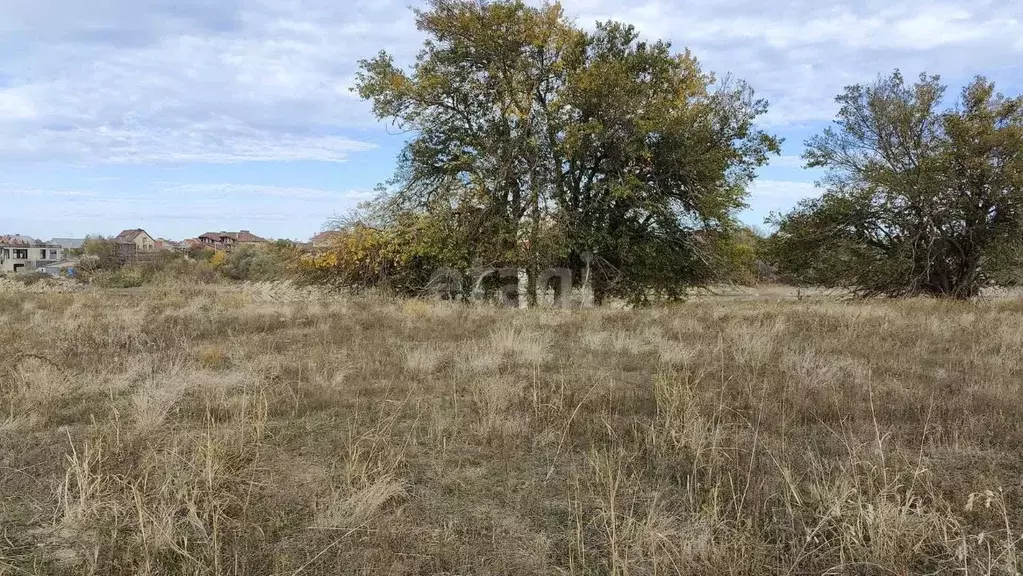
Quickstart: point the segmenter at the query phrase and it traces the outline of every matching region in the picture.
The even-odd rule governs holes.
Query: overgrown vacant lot
[[[273,303],[209,289],[167,288],[132,293],[0,294],[0,574],[1014,574],[1021,566],[1023,443],[1023,302],[702,302],[648,310],[514,310],[367,299]]]

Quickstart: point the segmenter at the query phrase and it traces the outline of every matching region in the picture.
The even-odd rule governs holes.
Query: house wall
[[[134,242],[139,252],[149,252],[155,250],[155,240],[147,233],[143,232],[137,235]]]
[[[206,237],[200,237],[199,240],[204,247],[215,249],[217,250],[222,249],[222,243],[218,240],[214,240],[210,238]]]
[[[118,259],[121,264],[125,264],[134,259],[139,250],[136,242],[122,242],[118,244]]]
[[[31,246],[16,245],[0,246],[0,272],[20,272],[31,271],[53,262],[61,262],[64,258],[64,249],[54,245],[35,245]]]

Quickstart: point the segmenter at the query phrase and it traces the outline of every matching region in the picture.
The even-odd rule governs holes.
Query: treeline
[[[487,271],[522,271],[526,279],[523,297],[535,303],[553,269],[569,270],[573,284],[590,286],[596,303],[615,297],[635,303],[683,297],[688,287],[717,282],[754,283],[767,280],[845,288],[864,296],[930,295],[965,299],[977,296],[984,286],[1019,284],[1023,273],[1023,97],[1003,97],[987,79],[976,77],[953,99],[935,75],[908,80],[897,71],[868,84],[851,86],[836,98],[840,107],[833,125],[805,142],[806,167],[822,169],[821,194],[769,219],[769,234],[762,235],[737,221],[757,171],[781,150],[779,139],[756,126],[768,106],[744,81],[707,72],[688,50],[676,51],[668,42],[642,40],[631,25],[606,21],[587,31],[570,21],[557,3],[532,6],[516,0],[434,0],[415,13],[417,25],[427,38],[411,67],[402,70],[386,52],[361,62],[354,89],[372,104],[375,115],[410,135],[393,178],[381,186],[379,196],[339,223],[329,244],[310,253],[288,244],[230,254],[198,253],[123,266],[110,260],[102,240],[86,244],[96,269],[83,272],[109,285],[135,285],[161,275],[189,275],[208,280],[300,278],[347,288],[385,287],[401,294],[419,294],[431,288],[441,272],[460,276],[459,290],[494,290],[507,281]]]
[[[768,106],[743,81],[706,72],[688,50],[677,52],[665,41],[644,42],[630,25],[604,21],[588,32],[569,21],[557,3],[533,7],[518,1],[435,0],[415,13],[418,27],[428,38],[409,70],[399,69],[387,52],[361,62],[355,90],[372,104],[375,114],[412,135],[399,158],[395,177],[380,188],[380,195],[340,225],[331,248],[306,261],[321,280],[345,286],[387,285],[406,294],[424,289],[438,268],[462,270],[470,287],[474,270],[512,266],[528,273],[528,298],[535,299],[544,268],[570,268],[575,284],[589,282],[597,301],[614,296],[637,302],[682,296],[687,287],[718,281],[755,281],[776,273],[789,281],[850,288],[863,295],[973,297],[987,283],[1019,280],[1023,181],[1023,99],[998,96],[992,83],[978,77],[950,107],[942,108],[945,89],[935,76],[909,83],[897,72],[874,83],[849,87],[837,100],[842,107],[833,126],[806,142],[807,166],[824,168],[823,195],[771,219],[772,236],[763,239],[736,221],[757,169],[779,152],[779,140],[755,125]]]
[[[224,281],[268,281],[300,278],[302,274],[301,265],[302,248],[293,242],[282,240],[255,247],[246,246],[229,253],[200,247],[193,248],[186,251],[163,251],[133,254],[131,258],[125,260],[119,252],[117,241],[109,238],[93,236],[87,238],[81,248],[75,273],[78,279],[98,286],[112,288],[131,288],[153,283],[187,281],[209,284]]]

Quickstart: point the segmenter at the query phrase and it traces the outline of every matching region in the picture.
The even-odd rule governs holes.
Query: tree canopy
[[[434,0],[416,14],[417,25],[428,37],[410,70],[401,70],[387,52],[361,62],[355,89],[372,104],[376,115],[411,133],[396,174],[373,209],[377,221],[393,226],[401,222],[420,232],[403,235],[407,241],[434,244],[425,251],[437,264],[464,268],[472,263],[522,267],[529,271],[534,298],[537,271],[550,266],[569,266],[579,280],[590,255],[608,273],[593,275],[596,297],[614,294],[640,299],[653,289],[674,296],[686,285],[705,281],[715,270],[714,240],[732,229],[756,169],[778,150],[778,140],[754,126],[767,107],[743,81],[715,79],[688,51],[675,52],[667,41],[644,42],[632,26],[615,22],[601,23],[590,33],[569,22],[558,3],[532,7],[520,1]]]
[[[801,202],[792,212],[775,218],[778,229],[770,243],[778,267],[816,284],[850,287],[860,294],[898,296],[925,294],[964,298],[976,296],[983,285],[1007,267],[1017,266],[1023,237],[1023,97],[1007,98],[997,93],[994,84],[980,76],[964,88],[952,108],[940,109],[946,89],[938,77],[923,75],[910,85],[898,71],[872,84],[851,86],[836,99],[841,105],[835,125],[807,142],[807,166],[827,169],[822,197]]]

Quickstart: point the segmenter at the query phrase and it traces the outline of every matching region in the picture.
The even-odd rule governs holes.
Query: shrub
[[[81,249],[83,256],[79,268],[86,272],[97,270],[117,270],[121,265],[119,257],[119,250],[117,242],[112,239],[96,236],[89,236],[85,240]]]
[[[755,285],[765,279],[761,258],[763,239],[756,230],[746,227],[738,227],[710,241],[710,252],[716,265],[716,280],[748,286]]]
[[[202,246],[193,246],[188,249],[186,253],[189,258],[206,262],[210,261],[216,253],[216,251]]]
[[[226,253],[222,251],[216,251],[210,258],[208,262],[211,267],[218,270],[223,266],[226,260]]]
[[[262,281],[280,279],[288,276],[290,262],[298,256],[292,254],[293,246],[289,241],[284,243],[276,243],[263,248],[244,247],[226,256],[220,272],[232,280],[243,280]]]
[[[338,286],[353,288],[366,288],[380,284],[386,277],[389,270],[393,268],[396,262],[393,239],[386,231],[358,223],[348,228],[340,231],[332,238],[330,247],[316,254],[305,257],[302,262],[309,275],[318,280]]]
[[[396,220],[377,227],[360,222],[342,226],[331,239],[328,247],[298,258],[298,271],[302,279],[348,289],[361,290],[378,287],[404,295],[420,294],[428,286],[435,271],[442,267],[467,268],[472,264],[459,253],[462,242],[449,230],[444,229],[445,224],[442,220],[427,216],[402,214]]]
[[[110,272],[101,272],[92,277],[93,282],[103,288],[132,288],[141,287],[145,282],[142,274],[140,270],[131,268],[126,268]]]

